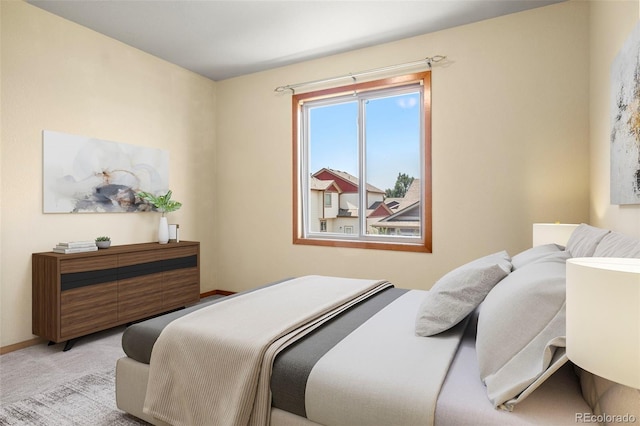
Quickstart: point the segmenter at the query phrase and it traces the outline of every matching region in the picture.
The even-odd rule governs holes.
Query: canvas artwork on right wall
[[[612,204],[640,204],[640,21],[635,27],[611,65],[611,168],[610,191]]]

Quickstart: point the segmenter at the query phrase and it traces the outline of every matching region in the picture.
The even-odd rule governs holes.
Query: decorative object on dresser
[[[180,242],[179,233],[179,224],[169,224],[169,242]]]
[[[73,241],[69,242],[60,242],[53,248],[53,252],[63,254],[78,253],[89,252],[98,250],[96,242],[92,241]]]
[[[169,240],[169,227],[165,213],[173,212],[181,208],[182,203],[170,199],[173,191],[169,190],[165,195],[158,195],[158,196],[142,191],[137,194],[138,197],[147,202],[153,205],[154,208],[162,213],[158,230],[158,242],[161,244],[166,244]]]
[[[52,343],[67,342],[64,350],[70,349],[76,338],[119,325],[128,323],[198,302],[200,293],[199,242],[184,242],[167,245],[148,243],[112,246],[109,250],[104,250],[63,255],[55,252],[33,253],[32,258],[32,333],[47,339]]]
[[[98,248],[101,249],[106,249],[110,247],[111,241],[110,237],[106,236],[100,236],[95,239],[95,243]]]

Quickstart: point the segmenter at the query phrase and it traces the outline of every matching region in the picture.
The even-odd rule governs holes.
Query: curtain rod
[[[276,87],[273,91],[280,93],[290,89],[294,94],[296,88],[347,79],[351,79],[355,82],[357,77],[377,73],[416,66],[426,64],[430,70],[432,63],[436,63],[446,59],[447,56],[437,55],[432,57],[427,57],[421,60],[394,65],[363,71],[356,73],[350,73],[345,75],[312,81],[288,85]]]

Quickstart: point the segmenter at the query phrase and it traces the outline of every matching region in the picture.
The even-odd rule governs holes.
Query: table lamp
[[[594,374],[630,387],[640,389],[640,259],[630,258],[593,258],[570,258],[566,264],[566,341],[568,358],[578,366]]]
[[[580,225],[576,224],[550,223],[533,223],[533,242],[532,246],[536,246],[545,244],[554,243],[564,246],[566,245],[573,231]]]

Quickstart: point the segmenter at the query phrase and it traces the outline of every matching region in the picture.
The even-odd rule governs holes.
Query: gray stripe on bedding
[[[128,357],[142,363],[149,364],[153,347],[163,329],[171,322],[176,319],[210,305],[239,296],[239,295],[249,293],[262,288],[277,284],[291,278],[287,278],[239,293],[227,296],[202,303],[183,309],[158,316],[130,326],[124,332],[122,338],[122,346],[123,350]]]
[[[314,366],[308,378],[306,390],[306,411],[308,419],[318,424],[329,425],[390,426],[428,426],[433,425],[433,418],[438,394],[467,323],[466,319],[450,329],[433,337],[423,337],[415,335],[415,323],[416,313],[427,292],[423,290],[411,290],[387,306],[346,337],[319,360]]]
[[[389,288],[360,303],[287,348],[278,355],[274,363],[271,378],[272,406],[273,406],[306,418],[305,397],[305,391],[308,377],[315,363],[338,343],[353,331],[386,306],[408,291],[407,289]]]

